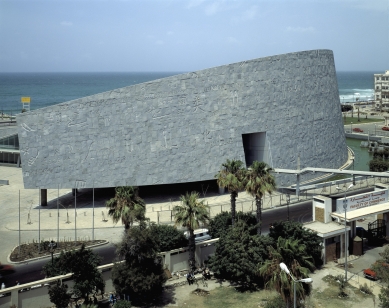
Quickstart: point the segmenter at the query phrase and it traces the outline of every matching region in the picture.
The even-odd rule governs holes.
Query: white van
[[[212,239],[208,232],[208,229],[196,229],[195,231],[194,229],[195,241],[196,242],[200,242]],[[188,232],[190,231],[185,231],[184,234],[189,240],[190,233]]]

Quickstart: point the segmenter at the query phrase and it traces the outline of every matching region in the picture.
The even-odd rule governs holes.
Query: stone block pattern
[[[212,179],[226,159],[239,159],[245,162],[242,134],[265,132],[270,153],[268,164],[275,168],[296,169],[300,156],[300,167],[339,168],[347,159],[347,150],[342,121],[333,53],[329,50],[314,50],[260,58],[178,75],[101,93],[18,115],[17,119],[24,181],[25,188],[58,188],[113,187],[124,185],[150,185],[198,181]],[[280,186],[294,181],[294,176],[276,175]]]

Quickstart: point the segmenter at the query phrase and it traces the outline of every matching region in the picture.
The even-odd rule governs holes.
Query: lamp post
[[[297,280],[291,275],[289,270],[285,263],[279,263],[281,270],[287,273],[292,279],[294,283],[293,282],[294,288],[294,308],[296,308],[296,282],[312,283],[312,278],[305,278],[298,280]]]
[[[347,283],[347,254],[348,246],[347,227],[347,217],[346,219],[347,205],[346,194],[349,189],[355,185],[351,184],[350,184],[346,190],[342,190],[339,186],[335,188],[339,191],[344,191],[344,197],[343,206],[345,217],[344,216],[345,234],[345,253],[344,251],[345,257],[345,280]]]
[[[290,195],[289,192],[286,196],[287,207],[288,213],[288,222],[290,219],[289,204],[290,202]]]

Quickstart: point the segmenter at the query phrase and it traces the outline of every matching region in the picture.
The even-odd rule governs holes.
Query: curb
[[[18,246],[15,246],[7,257],[7,262],[11,264],[21,264],[46,258],[51,258],[51,255],[47,255],[35,258],[25,260],[21,261],[15,261],[17,262],[11,261],[10,257],[12,253]],[[110,242],[107,240],[101,240],[104,242],[88,246],[84,247],[90,249],[104,245],[108,244]],[[59,255],[60,255],[61,252],[57,253],[55,253],[54,252],[53,257]],[[76,249],[77,250],[80,248]]]

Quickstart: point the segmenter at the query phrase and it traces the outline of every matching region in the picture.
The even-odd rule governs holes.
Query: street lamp
[[[285,263],[279,263],[281,270],[287,273],[292,279],[294,283],[293,282],[294,288],[294,308],[296,308],[296,282],[312,283],[312,278],[305,278],[298,280],[297,280],[291,275],[289,270]]]
[[[290,195],[289,192],[286,196],[287,207],[288,213],[288,222],[290,219],[289,205],[290,203]]]
[[[345,274],[345,280],[347,283],[347,254],[348,246],[347,227],[347,223],[346,219],[347,205],[346,194],[349,189],[355,185],[351,184],[350,184],[346,190],[341,189],[340,187],[336,187],[337,190],[340,191],[344,191],[344,197],[343,206],[345,217],[344,216],[345,234]]]

